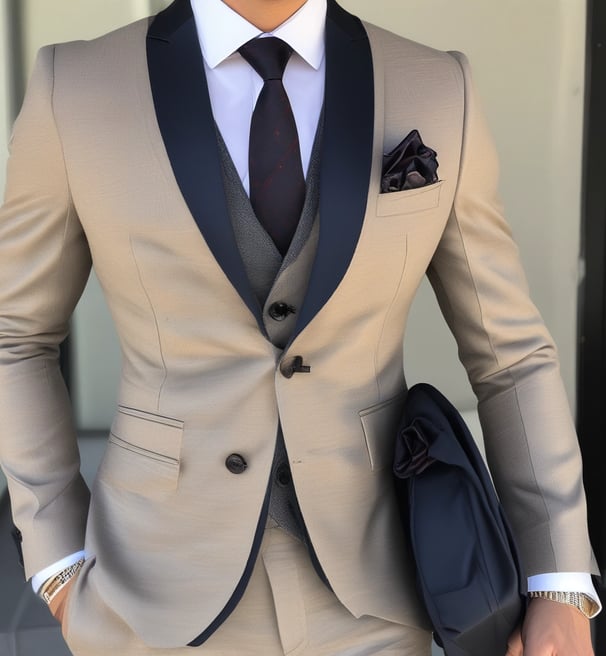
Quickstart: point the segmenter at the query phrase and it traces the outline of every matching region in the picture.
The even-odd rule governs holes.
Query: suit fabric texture
[[[293,282],[302,300],[283,341],[275,339],[241,253],[231,219],[220,154],[190,2],[178,0],[157,18],[138,22],[96,40],[41,49],[22,110],[15,126],[0,231],[3,283],[0,288],[0,455],[7,477],[28,577],[84,545],[96,557],[87,562],[70,596],[70,610],[89,584],[101,601],[151,647],[166,648],[202,643],[236,607],[253,569],[266,522],[276,436],[281,425],[297,497],[316,559],[338,600],[356,617],[367,615],[422,628],[428,622],[415,592],[414,575],[390,479],[393,439],[406,393],[402,353],[407,314],[423,275],[428,274],[475,391],[494,480],[515,531],[527,572],[590,571],[594,565],[587,537],[579,452],[552,341],[528,295],[518,256],[498,200],[496,158],[463,54],[435,51],[360,21],[329,1],[326,28],[326,86],[317,219],[295,264],[310,272]],[[82,481],[69,401],[58,367],[58,349],[93,262],[119,334],[123,359],[117,411],[91,496]],[[413,128],[438,153],[440,182],[418,189],[380,195],[381,159]],[[249,466],[237,475],[224,465],[230,454],[240,454]],[[297,356],[311,371],[297,374],[293,364]],[[318,238],[308,258],[303,253],[316,229]],[[272,291],[289,278],[287,269]]]

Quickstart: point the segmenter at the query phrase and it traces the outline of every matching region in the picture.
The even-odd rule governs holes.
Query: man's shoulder
[[[432,107],[456,107],[463,99],[463,91],[465,87],[465,73],[462,63],[467,60],[458,52],[444,51],[399,35],[378,26],[362,21],[369,39],[376,79],[380,79],[386,95],[386,100],[398,104],[402,98],[413,97],[417,99],[424,97],[430,99]]]
[[[374,53],[380,52],[386,64],[400,62],[405,60],[409,62],[422,61],[428,66],[443,65],[449,66],[457,65],[450,52],[444,51],[402,36],[372,23],[363,20],[362,23],[368,35],[370,43]]]
[[[149,24],[153,17],[146,17],[118,28],[93,39],[87,40],[77,40],[55,44],[54,47],[57,54],[70,59],[103,57],[104,55],[111,54],[118,56],[134,48],[144,47]]]
[[[133,84],[135,80],[146,71],[146,38],[151,18],[144,18],[114,30],[91,40],[81,40],[58,43],[53,46],[52,62],[56,93],[68,91],[69,94],[84,94],[91,93],[95,90],[103,90],[106,94],[114,93],[112,86],[120,87],[120,84]]]

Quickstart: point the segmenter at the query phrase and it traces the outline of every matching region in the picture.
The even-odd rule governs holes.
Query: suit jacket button
[[[282,321],[286,319],[288,315],[296,313],[295,308],[283,302],[277,302],[270,305],[268,309],[269,316],[276,321]]]
[[[292,378],[295,373],[310,373],[311,367],[304,364],[302,356],[294,356],[296,357],[284,359],[280,364],[280,371],[283,376],[288,379]]]
[[[283,376],[288,379],[292,378],[294,374],[294,363],[292,358],[290,358],[285,360],[280,363],[280,371]]]
[[[296,366],[295,362],[296,358],[287,358],[280,363],[280,371],[283,376],[288,379],[292,378],[295,372]]]
[[[236,474],[242,474],[246,469],[248,465],[244,457],[239,454],[230,454],[226,459],[225,463],[226,467],[231,473]]]

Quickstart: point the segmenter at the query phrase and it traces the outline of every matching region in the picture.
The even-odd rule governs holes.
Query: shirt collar
[[[204,59],[210,68],[214,68],[235,52],[245,43],[262,34],[262,31],[250,23],[220,0],[191,0],[192,7]],[[317,70],[323,61],[325,50],[324,36],[327,4],[327,0],[309,0],[293,15],[270,34],[280,38],[290,45],[308,64]]]

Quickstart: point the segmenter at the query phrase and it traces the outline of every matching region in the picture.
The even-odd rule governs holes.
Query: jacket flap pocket
[[[380,403],[359,412],[367,446],[371,469],[376,470],[392,466],[394,454],[396,431],[402,414],[406,393],[401,393],[396,397]]]
[[[436,208],[439,204],[440,194],[443,181],[439,182],[419,188],[406,190],[397,192],[383,193],[378,195],[377,204],[377,216],[386,216],[408,214]]]
[[[157,456],[179,462],[183,429],[183,422],[175,419],[126,407],[120,406],[111,428],[111,434],[122,442],[133,447],[137,451],[143,451],[142,455]]]

